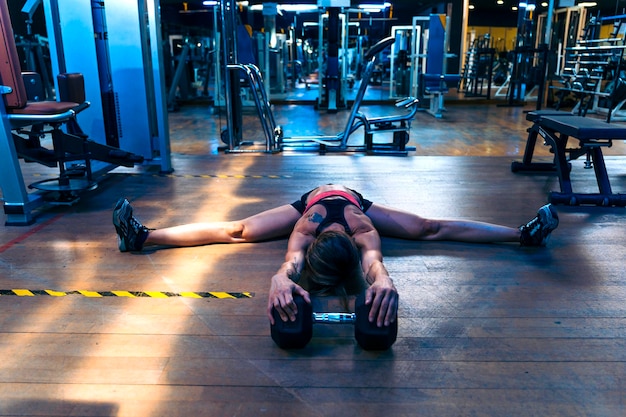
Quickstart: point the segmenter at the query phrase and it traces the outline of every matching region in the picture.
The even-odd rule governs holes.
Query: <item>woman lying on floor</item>
[[[440,240],[483,243],[518,242],[524,246],[545,246],[551,232],[558,226],[558,215],[550,204],[540,207],[535,218],[517,228],[476,221],[426,219],[412,213],[377,204],[365,199],[357,192],[341,185],[328,184],[320,186],[304,194],[300,200],[235,221],[189,224],[153,230],[142,225],[133,215],[133,208],[125,197],[118,201],[113,213],[113,222],[118,235],[119,251],[141,251],[145,246],[154,245],[177,247],[224,243],[246,243],[262,241],[289,236],[285,261],[271,280],[267,313],[272,324],[272,306],[276,309],[283,320],[295,320],[296,309],[292,294],[300,294],[310,303],[310,295],[352,295],[366,290],[366,305],[372,305],[369,319],[379,326],[388,325],[396,316],[398,304],[398,293],[383,263],[380,236],[417,240]]]

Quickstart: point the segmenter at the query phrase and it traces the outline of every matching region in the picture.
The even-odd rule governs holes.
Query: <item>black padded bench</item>
[[[534,124],[528,129],[528,136],[523,157],[522,162],[514,161],[511,166],[513,172],[527,171],[538,172],[536,171],[547,172],[556,172],[556,167],[554,163],[544,163],[532,162],[533,157],[539,132],[539,124],[537,122],[541,117],[556,116],[573,116],[573,113],[569,112],[551,109],[545,109],[541,110],[537,110],[526,113],[526,119]]]
[[[615,139],[626,140],[626,125],[610,124],[600,120],[553,111],[547,111],[542,114],[532,112],[528,114],[527,119],[533,121],[522,162],[514,162],[511,167],[513,172],[524,171],[556,171],[559,178],[561,192],[550,192],[549,201],[555,204],[578,205],[617,206],[626,207],[626,194],[613,194],[602,152],[602,147],[610,147]],[[582,155],[586,155],[585,167],[594,169],[596,177],[599,193],[573,193],[570,175],[571,166],[568,161],[576,159]],[[533,152],[538,134],[542,136],[554,154],[554,163],[532,163]],[[578,139],[578,148],[572,148],[566,147],[570,138]]]

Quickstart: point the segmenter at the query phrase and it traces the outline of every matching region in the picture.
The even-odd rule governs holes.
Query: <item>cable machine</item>
[[[83,74],[85,80],[86,96],[91,103],[91,108],[81,116],[81,123],[87,135],[96,142],[116,146],[143,156],[148,164],[158,164],[162,172],[172,172],[169,139],[169,128],[167,118],[167,97],[164,79],[159,7],[158,0],[143,0],[136,2],[120,0],[70,2],[57,0],[42,0],[48,31],[53,73],[74,72]]]

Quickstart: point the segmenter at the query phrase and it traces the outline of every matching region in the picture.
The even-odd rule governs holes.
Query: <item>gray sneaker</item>
[[[520,242],[522,246],[545,246],[549,238],[552,231],[556,229],[559,223],[558,215],[555,209],[550,203],[541,207],[537,212],[537,216],[524,225],[520,226],[519,230],[521,231]]]
[[[133,209],[129,202],[125,197],[118,200],[113,213],[113,221],[118,237],[118,247],[121,252],[134,251],[141,251],[150,229],[142,225],[140,221],[133,216]]]

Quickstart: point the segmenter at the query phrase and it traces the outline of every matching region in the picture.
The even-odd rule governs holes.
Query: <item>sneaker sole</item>
[[[558,227],[559,222],[558,215],[556,211],[552,205],[548,205],[541,208],[539,212],[539,215],[542,222],[547,225],[550,232],[554,230]]]
[[[551,236],[551,232],[556,229],[559,223],[558,215],[552,204],[541,207],[538,213],[541,223],[547,225],[546,229],[549,233],[543,240],[539,246],[545,246],[548,242]]]
[[[129,217],[132,213],[132,208],[129,203],[125,198],[121,198],[116,204],[115,208],[114,208],[112,221],[117,233],[118,247],[121,252],[125,252],[129,250],[127,248],[123,238],[125,232],[121,226],[121,217]]]

